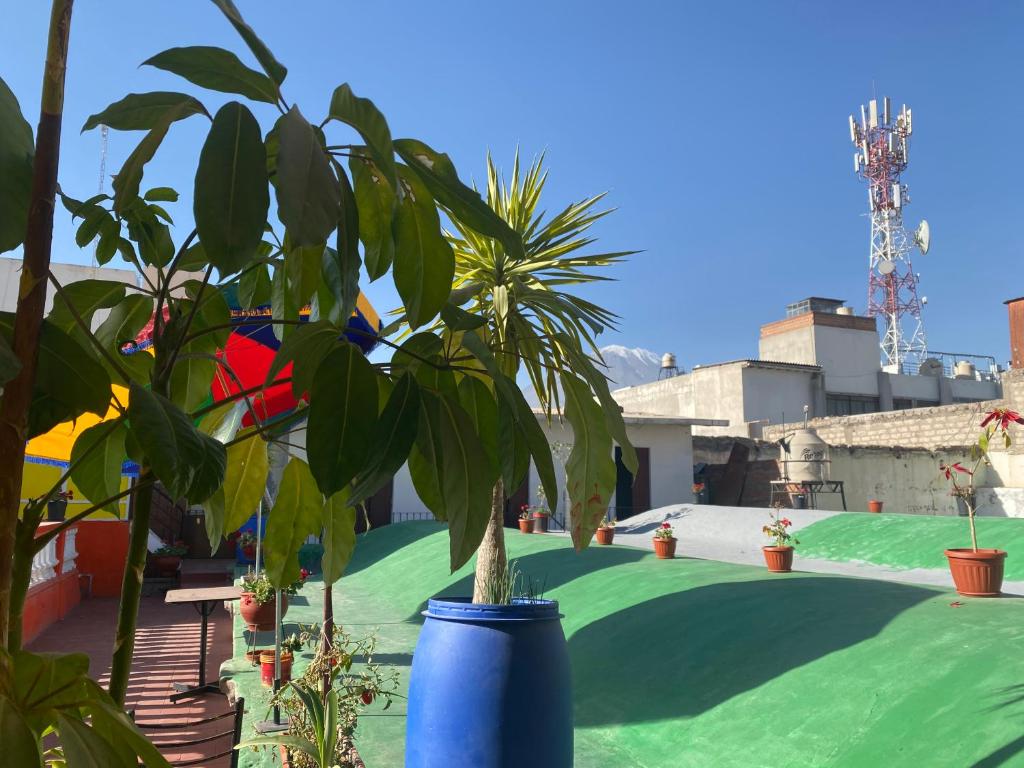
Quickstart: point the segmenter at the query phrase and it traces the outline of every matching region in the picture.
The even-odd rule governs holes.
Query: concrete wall
[[[54,262],[51,267],[57,280],[63,285],[87,279],[118,281],[137,286],[137,273],[132,270],[103,267],[94,268],[89,266],[59,263]],[[21,260],[3,256],[0,260],[0,311],[14,312],[16,307],[20,278]],[[108,310],[102,310],[96,313],[94,325],[98,325],[108,315]],[[46,309],[47,313],[52,306],[54,293],[52,289],[47,292]]]
[[[804,405],[810,406],[812,415],[824,406],[815,395],[820,375],[813,371],[797,369],[769,368],[751,366],[743,369],[743,398],[746,421],[750,422],[745,434],[750,437],[760,437],[765,424],[780,424],[784,418],[791,421],[802,416]],[[733,429],[733,434],[741,434],[740,430]]]
[[[825,387],[828,392],[874,396],[878,395],[877,373],[880,369],[879,344],[877,332],[854,329],[813,325],[815,363],[821,366],[825,374]]]
[[[730,427],[694,427],[694,434],[746,434],[746,421],[743,361],[726,364],[695,368],[690,373],[647,384],[615,390],[612,395],[627,413],[696,418],[724,419],[729,421]]]

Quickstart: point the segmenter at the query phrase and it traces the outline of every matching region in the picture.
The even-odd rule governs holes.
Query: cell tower
[[[900,176],[908,164],[909,137],[912,133],[912,112],[905,104],[893,120],[889,97],[881,100],[881,113],[878,100],[871,100],[866,108],[862,104],[859,124],[852,114],[849,119],[851,139],[857,150],[854,156],[855,173],[867,182],[871,227],[867,316],[884,318],[885,330],[881,343],[881,357],[884,370],[895,373],[916,372],[926,356],[926,340],[920,308],[928,299],[918,299],[916,278],[911,261],[911,244],[916,245],[924,255],[929,248],[929,227],[923,220],[912,238],[903,227],[902,209],[910,200],[907,186],[901,183]]]

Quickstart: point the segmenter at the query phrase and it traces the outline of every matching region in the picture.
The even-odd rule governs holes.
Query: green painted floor
[[[577,556],[562,538],[509,533],[508,544],[521,569],[561,605],[572,662],[576,711],[576,764],[577,768],[711,766],[724,767],[889,766],[1024,766],[1024,600],[959,598],[952,592],[897,583],[808,574],[770,575],[762,568],[686,559],[658,562],[650,552],[622,547],[593,547]],[[468,568],[449,576],[447,531],[434,523],[406,523],[386,527],[360,538],[350,571],[335,588],[336,615],[352,633],[377,631],[379,660],[397,665],[405,682],[419,627],[421,605],[433,594],[467,594],[471,587]],[[372,707],[361,720],[356,742],[369,768],[398,768],[403,763],[404,705],[383,714]],[[246,726],[264,717],[255,671],[233,662],[250,711]],[[303,590],[309,604],[290,607],[286,622],[318,620],[321,593],[313,583]],[[241,766],[272,765],[269,757],[246,753]],[[236,622],[236,650],[244,650],[240,624]],[[544,715],[542,701],[522,721]]]

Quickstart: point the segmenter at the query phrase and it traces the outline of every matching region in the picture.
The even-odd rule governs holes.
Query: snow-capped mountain
[[[606,367],[603,371],[610,380],[609,386],[612,390],[657,381],[661,360],[660,356],[649,350],[641,348],[630,348],[620,345],[610,345],[600,348]],[[520,376],[520,382],[527,400],[531,405],[536,406],[539,402],[533,389],[529,384],[525,376]]]

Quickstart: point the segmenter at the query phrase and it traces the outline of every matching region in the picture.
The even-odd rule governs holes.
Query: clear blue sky
[[[863,185],[854,177],[846,117],[875,92],[914,108],[908,225],[925,216],[933,228],[933,251],[917,259],[931,348],[982,352],[1008,359],[1005,299],[1024,294],[1020,271],[1024,103],[1018,91],[1024,67],[1024,5],[1018,3],[598,2],[265,2],[237,0],[250,22],[289,69],[284,91],[309,116],[323,116],[333,87],[346,81],[385,111],[395,136],[415,136],[451,154],[464,178],[481,177],[486,149],[507,165],[517,144],[529,155],[546,148],[552,175],[545,195],[549,210],[604,189],[618,211],[595,228],[603,248],[645,250],[615,272],[619,282],[588,291],[591,297],[622,315],[621,329],[602,341],[676,352],[684,366],[756,355],[758,325],[782,317],[784,304],[812,294],[845,298],[861,312],[865,306],[868,229]],[[77,132],[87,116],[132,91],[185,90],[197,93],[211,111],[226,99],[138,63],[171,46],[209,44],[232,48],[254,67],[251,57],[212,4],[198,0],[171,2],[78,0],[73,24],[60,183],[79,199],[97,191],[100,134]],[[48,10],[41,0],[11,4],[0,37],[0,69],[35,126]],[[144,186],[173,185],[185,194],[173,212],[182,235],[191,217],[191,174],[208,123],[195,117],[177,125],[146,173]],[[55,258],[87,263],[91,254],[77,250],[66,212],[58,210]],[[110,132],[108,171],[115,171],[143,134]],[[383,280],[364,288],[380,311],[398,303],[392,286]],[[269,106],[258,114],[268,127],[274,116]]]

